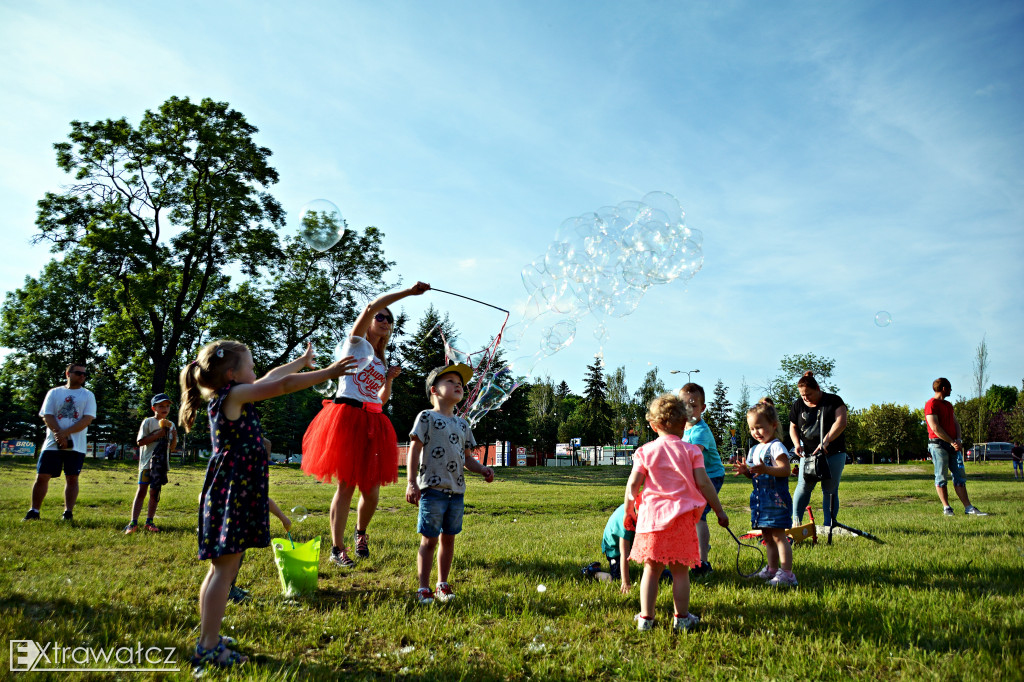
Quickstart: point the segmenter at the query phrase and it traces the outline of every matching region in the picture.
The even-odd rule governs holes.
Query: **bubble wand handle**
[[[431,287],[431,291],[448,294],[462,298],[496,309],[509,314],[509,311],[494,305],[456,293]]]

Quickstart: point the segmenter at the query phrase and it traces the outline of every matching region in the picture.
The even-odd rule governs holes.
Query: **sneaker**
[[[161,532],[161,530],[151,522],[147,522],[144,527],[146,531],[157,533]]]
[[[455,595],[450,585],[446,582],[438,582],[435,591],[435,596],[438,601],[445,603],[455,598]]]
[[[705,561],[702,561],[700,566],[695,568],[691,568],[689,572],[690,577],[699,577],[703,576],[708,575],[713,572],[713,569],[709,562]]]
[[[687,612],[686,616],[681,616],[675,615],[673,619],[673,630],[677,632],[682,631],[688,631],[700,624],[700,618]]]
[[[946,516],[954,516],[954,512],[952,508],[953,507],[946,506],[945,508],[944,506],[943,514]]]
[[[61,516],[61,520],[66,521],[73,521],[73,513],[70,511],[65,510]]]
[[[653,617],[647,618],[638,613],[634,618],[637,622],[637,627],[638,631],[648,631],[654,628],[655,619]]]
[[[766,564],[754,577],[758,579],[765,581],[770,581],[776,574],[778,569],[771,569]]]
[[[336,548],[332,548],[332,552],[329,559],[329,563],[347,569],[355,567],[355,562],[344,551],[340,550],[335,551]]]
[[[239,588],[233,584],[230,589],[228,597],[229,601],[239,604],[249,601],[251,598],[249,591]]]
[[[987,513],[982,512],[972,505],[965,508],[965,514],[969,515],[980,516],[987,516]]]
[[[139,529],[137,522],[131,522],[124,528],[123,532],[126,536],[134,533],[138,531]]]
[[[419,604],[424,605],[432,604],[434,600],[434,593],[428,588],[422,587],[417,590],[416,596]]]
[[[780,568],[776,574],[767,584],[772,587],[794,587],[798,585],[797,577],[790,571],[786,571]]]
[[[368,535],[364,532],[355,531],[355,553],[358,558],[363,559],[369,558],[370,555],[368,547]]]
[[[26,514],[22,521],[40,520],[40,515],[39,511],[33,510],[29,510]]]

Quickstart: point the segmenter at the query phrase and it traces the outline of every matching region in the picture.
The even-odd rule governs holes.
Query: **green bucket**
[[[281,580],[283,592],[286,597],[292,597],[302,594],[308,594],[316,591],[318,583],[319,562],[321,538],[319,536],[308,542],[297,544],[290,539],[272,539],[272,546],[275,560]]]

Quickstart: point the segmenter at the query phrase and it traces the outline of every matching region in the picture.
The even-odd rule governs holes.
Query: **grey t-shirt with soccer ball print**
[[[465,489],[464,465],[465,461],[465,448],[477,445],[467,420],[457,416],[447,417],[433,410],[424,410],[417,417],[409,437],[418,439],[423,445],[417,479],[417,484],[420,489],[433,488],[464,495]]]

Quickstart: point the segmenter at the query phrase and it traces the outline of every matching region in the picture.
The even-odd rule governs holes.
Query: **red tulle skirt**
[[[649,560],[661,564],[683,564],[692,568],[701,564],[698,540],[695,525],[700,518],[703,508],[698,508],[677,517],[665,529],[647,533],[636,533],[628,559],[638,563],[643,563]]]
[[[303,439],[303,453],[301,467],[304,472],[328,483],[333,479],[365,489],[396,482],[398,478],[398,453],[396,432],[387,416],[345,404],[337,404],[325,399],[322,409],[308,427]]]

